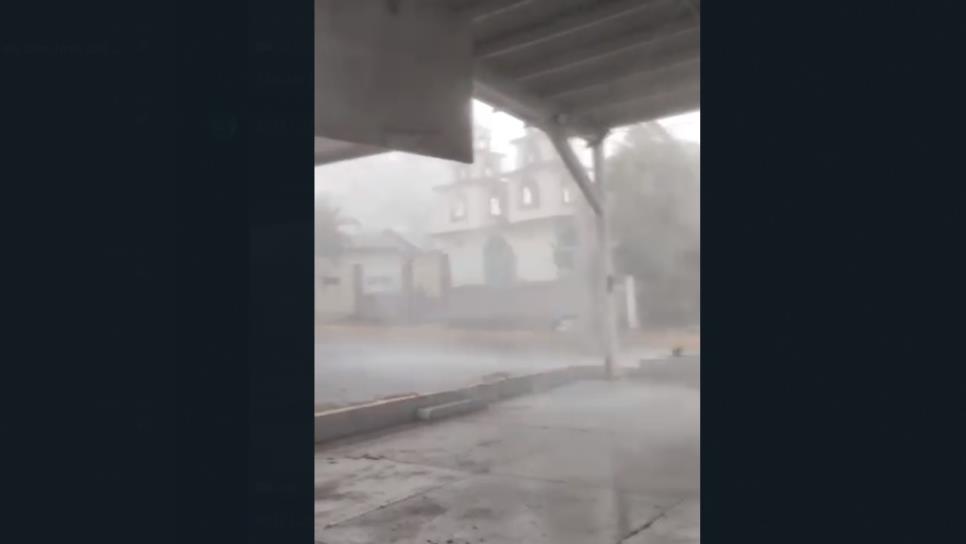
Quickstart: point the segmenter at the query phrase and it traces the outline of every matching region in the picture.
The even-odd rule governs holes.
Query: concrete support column
[[[617,280],[614,273],[612,238],[610,223],[610,201],[607,190],[604,163],[604,135],[592,142],[594,181],[597,187],[597,195],[600,206],[600,213],[596,214],[597,238],[599,251],[601,276],[597,290],[599,314],[600,318],[602,347],[606,375],[612,378],[617,376],[617,359],[619,352],[615,293]]]
[[[640,328],[640,322],[637,309],[636,286],[634,277],[630,275],[625,275],[625,287],[624,291],[626,304],[626,309],[628,329],[635,330]]]
[[[546,131],[565,165],[582,191],[586,201],[594,214],[593,218],[594,244],[596,248],[590,293],[594,303],[594,314],[607,376],[613,377],[617,376],[617,358],[619,351],[618,343],[615,293],[616,281],[614,274],[611,239],[604,170],[604,141],[607,133],[603,133],[589,143],[593,152],[593,165],[594,175],[592,179],[570,145],[564,133],[558,129],[550,129]]]
[[[596,214],[584,198],[579,198],[575,203],[575,218],[578,235],[578,247],[576,258],[575,267],[579,281],[576,286],[578,292],[579,308],[578,313],[582,344],[584,348],[598,352],[600,344],[600,326],[596,301],[598,280],[602,277],[599,268],[599,251],[597,237],[597,229]]]

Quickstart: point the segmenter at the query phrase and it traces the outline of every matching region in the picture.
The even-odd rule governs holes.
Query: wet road
[[[369,401],[392,396],[413,393],[428,393],[467,385],[480,381],[485,375],[502,372],[521,374],[576,364],[586,364],[593,361],[587,357],[547,353],[529,353],[521,351],[465,347],[402,344],[398,345],[355,343],[325,341],[315,345],[315,400],[317,408]]]
[[[517,375],[573,365],[599,363],[599,358],[586,355],[487,347],[405,342],[394,343],[390,342],[338,341],[328,338],[315,344],[315,401],[317,410],[413,393],[430,393],[477,383],[487,375],[502,373]],[[658,351],[637,349],[632,353],[626,353],[623,358],[633,364],[636,359],[657,356]]]

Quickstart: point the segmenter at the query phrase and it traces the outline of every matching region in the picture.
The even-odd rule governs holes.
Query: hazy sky
[[[524,128],[523,122],[505,113],[496,113],[491,107],[478,101],[473,100],[474,120],[484,126],[490,128],[494,147],[505,151],[511,140],[522,135]],[[663,125],[675,136],[681,139],[700,142],[700,111],[689,113],[668,118],[658,121]]]
[[[496,112],[489,106],[474,99],[473,104],[474,121],[489,129],[491,133],[491,144],[494,149],[511,157],[515,153],[510,142],[514,139],[522,135],[524,131],[524,125],[521,121],[506,113]],[[658,121],[663,125],[676,137],[685,140],[700,142],[700,111],[666,118]],[[589,167],[591,163],[591,151],[583,145],[576,144],[574,149],[582,162]],[[605,152],[609,155],[616,147],[608,146]],[[619,137],[620,129],[616,129],[614,136]],[[610,142],[616,146],[615,138],[611,137]]]
[[[433,197],[432,187],[447,182],[451,173],[449,161],[400,152],[391,152],[320,166],[315,169],[315,189],[317,198],[324,196],[335,202],[346,215],[362,221],[367,225],[405,229],[417,222],[412,216],[412,209],[422,210]],[[474,101],[474,120],[491,131],[491,144],[495,151],[502,152],[511,163],[516,151],[510,142],[524,133],[524,123],[507,114],[494,112],[488,105]],[[659,121],[673,134],[682,139],[700,142],[700,113],[696,112]],[[591,153],[588,147],[574,141],[574,150],[583,163],[589,167],[591,163]],[[609,140],[608,153],[617,150],[622,130],[617,130]],[[408,188],[402,192],[398,191],[401,182]],[[417,215],[426,216],[421,210]]]
[[[522,135],[524,125],[521,121],[505,113],[497,113],[489,106],[478,101],[474,100],[474,117],[477,122],[490,129],[496,147],[503,147],[512,139]],[[677,138],[700,142],[700,111],[671,117],[658,121],[663,125]]]

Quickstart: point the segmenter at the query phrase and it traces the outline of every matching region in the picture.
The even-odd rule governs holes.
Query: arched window
[[[532,190],[530,187],[524,186],[522,190],[522,203],[527,206],[533,206],[534,198]]]
[[[503,213],[503,208],[501,200],[498,195],[491,195],[489,201],[489,208],[491,216],[501,216]]]
[[[452,221],[459,221],[465,219],[467,215],[467,206],[465,198],[461,195],[457,195],[452,200],[450,217]]]
[[[562,188],[562,202],[565,204],[569,204],[573,202],[573,194],[569,186],[564,185]]]
[[[536,183],[531,180],[527,180],[522,183],[520,197],[521,207],[526,208],[531,208],[538,207],[540,200],[539,189]]]

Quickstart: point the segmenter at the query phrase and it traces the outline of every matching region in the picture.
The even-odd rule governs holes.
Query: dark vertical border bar
[[[244,3],[220,1],[177,3],[177,96],[179,109],[177,151],[178,320],[177,324],[178,372],[177,396],[179,481],[177,509],[178,539],[182,542],[246,542],[249,513],[247,502],[249,415],[252,409],[247,373],[249,294],[249,241],[248,186],[250,118],[247,101],[248,46],[247,9]]]
[[[177,464],[176,439],[177,389],[175,381],[176,261],[176,58],[174,5],[162,4],[92,2],[4,3],[0,7],[0,216],[3,226],[2,354],[2,444],[4,495],[10,505],[4,514],[4,539],[43,542],[175,542]],[[189,310],[190,300],[182,300],[181,310]]]
[[[314,161],[313,157],[314,119],[314,1],[285,2],[255,0],[248,3],[249,56],[248,87],[249,118],[247,186],[249,232],[250,308],[248,359],[250,395],[249,476],[250,542],[311,542],[314,537],[314,428],[313,411],[314,365]]]
[[[962,251],[962,202],[946,186],[961,193],[962,117],[961,50],[962,16],[944,12],[942,4],[880,3],[873,7],[859,3],[793,5],[760,2],[702,2],[702,264],[702,534],[710,541],[807,543],[820,542],[941,542],[961,533],[962,431],[964,387],[962,358]]]
[[[312,1],[304,0],[292,3],[252,2],[183,5],[179,15],[181,129],[179,169],[191,175],[179,179],[179,285],[185,305],[179,320],[179,346],[183,355],[179,367],[179,445],[183,490],[179,507],[181,536],[192,541],[309,542],[312,537],[313,437],[312,404],[313,372],[313,258]]]

